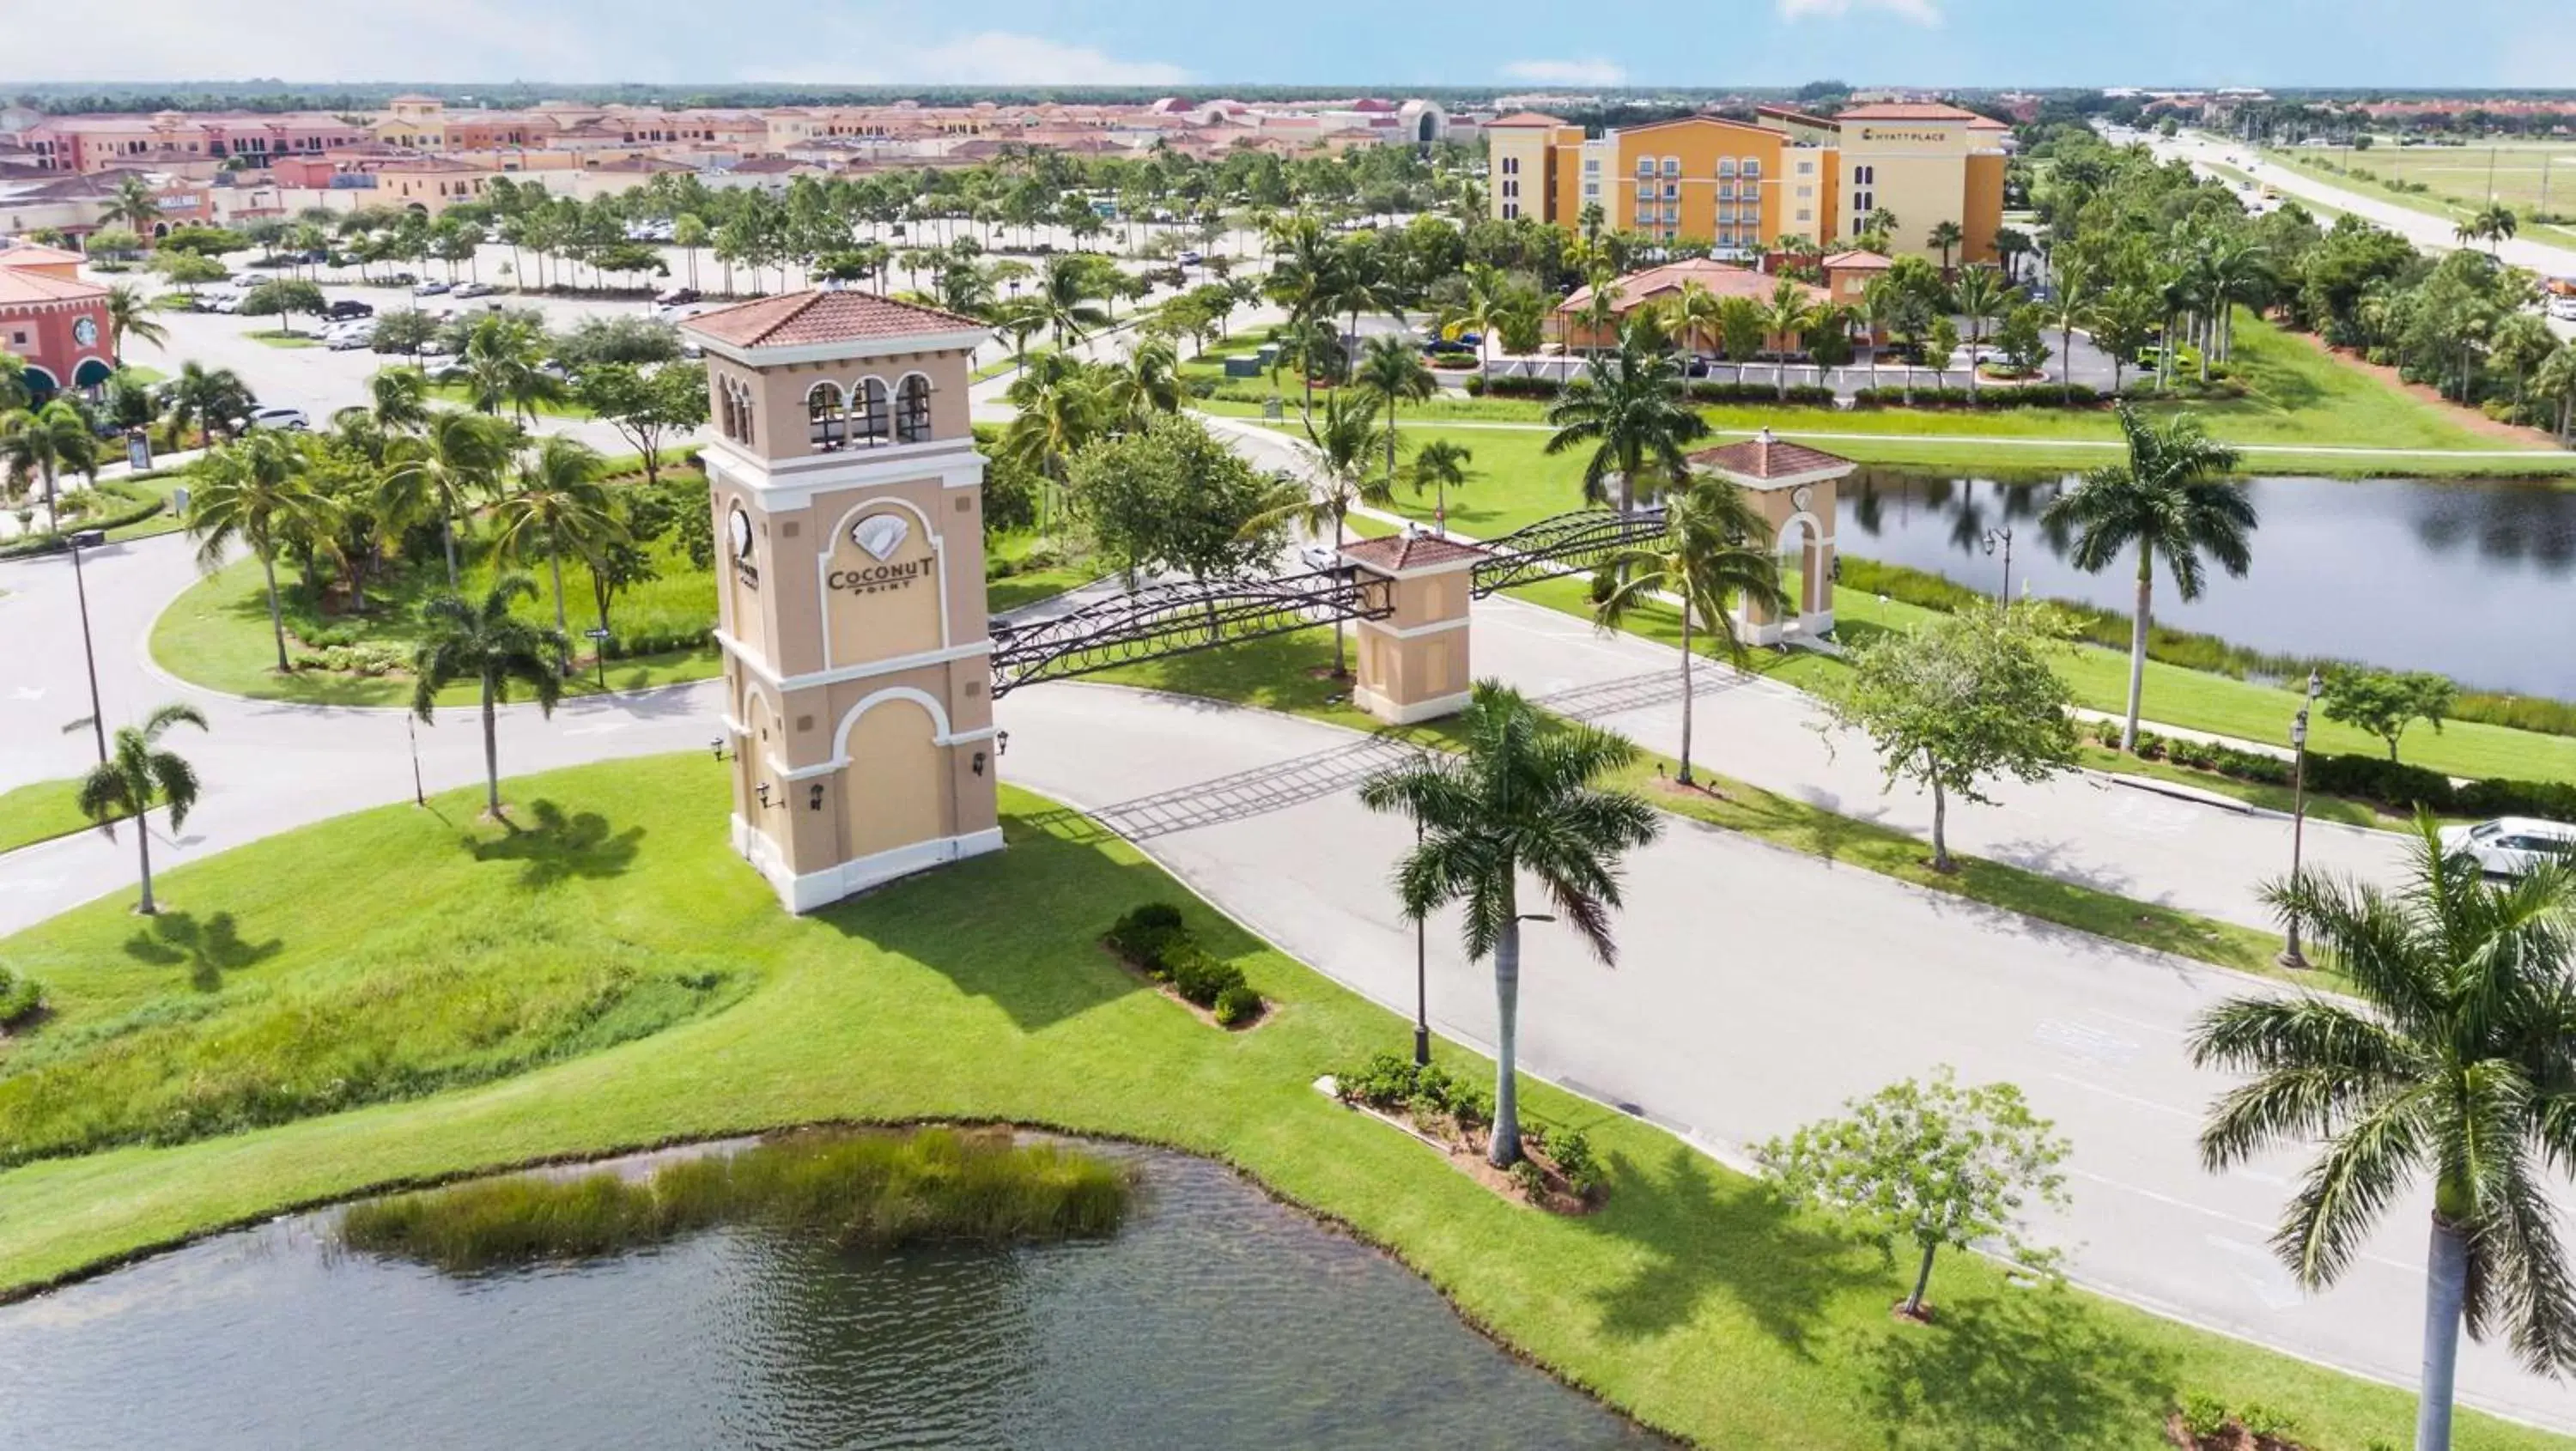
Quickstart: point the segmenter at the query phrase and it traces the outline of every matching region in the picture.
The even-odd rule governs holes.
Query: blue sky
[[[1368,85],[1386,91],[1413,85],[1786,85],[1825,76],[1888,85],[2241,84],[2415,87],[2576,86],[2576,38],[2569,34],[2570,0],[1695,0],[1455,0],[1434,4],[1355,0],[1233,6],[1217,0],[978,0],[962,5],[795,0],[450,0],[400,8],[377,0],[125,0],[98,6],[54,0],[0,0],[0,81],[284,77],[309,80],[796,81],[822,83],[1119,83],[1204,91],[1230,81]]]

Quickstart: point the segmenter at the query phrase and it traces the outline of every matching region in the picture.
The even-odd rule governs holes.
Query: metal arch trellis
[[[1173,583],[1109,598],[1056,617],[1021,625],[1003,622],[992,628],[992,696],[997,699],[1020,685],[1090,673],[1141,660],[1163,658],[1345,620],[1382,618],[1393,611],[1389,593],[1360,580],[1347,566],[1277,576]]]
[[[1023,624],[1000,622],[992,628],[992,696],[997,699],[1021,685],[1077,676],[1144,660],[1169,657],[1345,620],[1381,619],[1393,612],[1392,594],[1347,565],[1276,576],[1173,583],[1111,597],[1055,617]],[[1490,556],[1473,567],[1472,593],[1479,598],[1513,586],[1590,570],[1658,536],[1664,527],[1660,507],[1625,513],[1588,510],[1558,516],[1477,546]]]
[[[1595,510],[1579,511],[1547,519],[1482,544],[1492,557],[1474,566],[1472,592],[1478,599],[1514,586],[1593,569],[1660,536],[1664,527],[1663,509],[1655,507],[1623,513]]]

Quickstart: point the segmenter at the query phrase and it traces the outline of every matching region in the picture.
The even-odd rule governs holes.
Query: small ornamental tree
[[[2428,672],[2394,672],[2358,667],[2337,667],[2326,672],[2320,706],[2327,719],[2353,726],[2380,738],[2387,744],[2391,761],[2397,760],[2400,737],[2416,719],[2427,720],[2438,734],[2456,700],[2457,686],[2444,676]]]
[[[1852,1215],[1868,1240],[1890,1254],[1902,1242],[1921,1252],[1914,1284],[1897,1312],[1917,1320],[1928,1318],[1924,1299],[1937,1250],[1944,1247],[1967,1249],[1983,1241],[1996,1241],[2017,1262],[2037,1269],[2051,1266],[2055,1253],[2025,1240],[2025,1211],[2035,1203],[2058,1207],[2068,1202],[2060,1166],[2070,1149],[2050,1121],[2034,1117],[2016,1085],[2001,1083],[1960,1088],[1945,1064],[1925,1083],[1907,1079],[1846,1104],[1846,1116],[1818,1121],[1762,1146],[1756,1154],[1776,1177],[1778,1190],[1791,1201]]]
[[[292,320],[298,314],[319,316],[327,306],[322,290],[312,282],[295,279],[272,279],[252,288],[242,299],[237,311],[244,316],[279,316],[281,335],[293,335]]]
[[[1990,805],[1981,784],[2005,773],[2024,781],[2039,781],[2075,765],[2077,742],[2070,690],[2047,661],[2056,640],[2043,606],[1979,605],[1899,634],[1881,636],[1852,650],[1853,677],[1841,694],[1825,698],[1829,726],[1858,730],[1871,738],[1890,784],[1904,778],[1930,790],[1933,800],[1933,868],[1944,873],[1955,869],[1946,846],[1946,812],[1950,797]]]
[[[1144,431],[1091,443],[1073,457],[1072,486],[1101,549],[1130,573],[1175,570],[1201,582],[1245,574],[1272,561],[1286,542],[1289,527],[1282,506],[1306,501],[1303,489],[1285,485],[1258,471],[1193,418],[1162,415]]]
[[[631,363],[613,361],[590,366],[579,374],[573,396],[611,426],[638,452],[647,484],[658,485],[665,449],[676,439],[685,437],[708,421],[709,401],[705,367],[696,363],[666,363],[648,370]]]

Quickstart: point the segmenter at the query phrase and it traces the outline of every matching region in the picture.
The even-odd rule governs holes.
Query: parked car
[[[247,419],[247,426],[254,429],[274,429],[296,431],[309,430],[309,420],[304,410],[288,407],[267,407],[254,410]]]
[[[332,301],[326,310],[326,316],[333,319],[364,319],[373,317],[376,310],[372,304],[357,299],[345,298]]]
[[[2576,321],[2576,295],[2552,297],[2548,304],[2548,315],[2554,319],[2566,321]]]
[[[674,307],[701,301],[701,293],[696,288],[685,286],[674,286],[655,295],[654,302],[659,307]]]
[[[207,296],[204,305],[207,312],[229,315],[237,313],[243,298],[239,295],[232,293],[214,293]]]
[[[1340,563],[1339,555],[1330,548],[1320,545],[1310,544],[1299,548],[1299,559],[1308,570],[1322,570],[1338,567]]]
[[[325,346],[334,351],[356,350],[371,347],[374,341],[375,325],[371,320],[355,325],[325,333]]]
[[[1192,267],[1202,265],[1204,261],[1204,256],[1200,251],[1192,249],[1179,252],[1175,258],[1177,264],[1184,267]]]
[[[417,356],[424,358],[448,356],[449,350],[444,341],[434,337],[422,342],[415,352]]]
[[[2465,852],[2490,876],[2523,876],[2547,864],[2576,862],[2576,826],[2534,818],[2506,817],[2468,826],[2445,826],[2439,835],[2446,852]]]
[[[442,280],[430,279],[418,283],[412,287],[412,294],[417,297],[424,297],[448,294],[451,290],[450,285]]]
[[[457,298],[474,298],[492,295],[498,291],[497,287],[477,281],[469,281],[454,286],[450,291],[450,295]]]

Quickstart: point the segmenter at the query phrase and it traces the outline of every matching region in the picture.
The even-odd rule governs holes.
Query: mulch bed
[[[1441,1153],[1452,1166],[1499,1196],[1562,1216],[1586,1215],[1599,1207],[1598,1195],[1590,1199],[1575,1193],[1545,1148],[1541,1138],[1524,1129],[1523,1156],[1538,1166],[1545,1186],[1540,1197],[1533,1199],[1510,1171],[1496,1168],[1485,1158],[1491,1147],[1489,1127],[1462,1127],[1446,1116],[1427,1126],[1408,1113],[1387,1111],[1347,1098],[1345,1106],[1399,1130]]]

